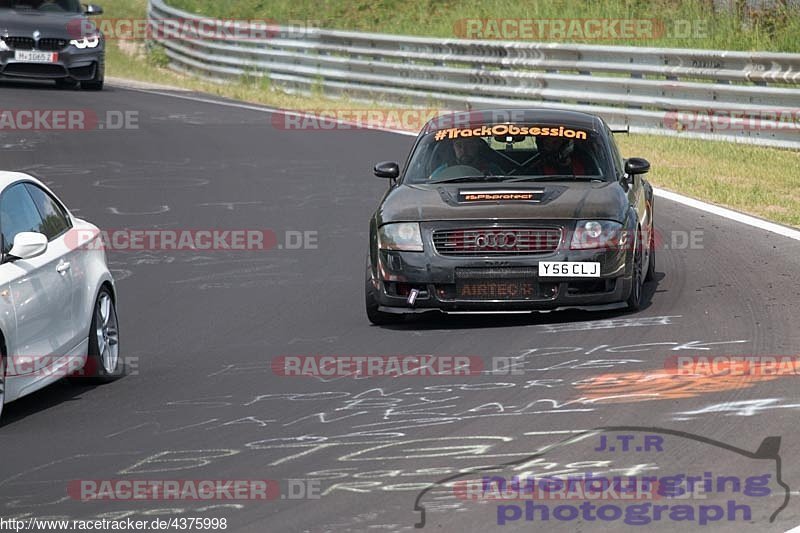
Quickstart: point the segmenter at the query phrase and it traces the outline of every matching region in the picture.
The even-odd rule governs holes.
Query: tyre
[[[79,82],[69,79],[56,79],[55,82],[56,88],[62,90],[74,90],[79,86]]]
[[[124,360],[119,355],[119,335],[118,320],[114,300],[108,288],[103,287],[99,292],[94,308],[89,336],[88,357],[82,375],[100,383],[110,382],[123,376],[125,372]]]
[[[655,279],[656,269],[656,259],[655,236],[655,228],[654,221],[651,225],[650,236],[650,248],[649,261],[647,271],[645,277],[646,282],[652,281]]]
[[[635,248],[634,257],[633,272],[631,282],[632,284],[630,294],[626,302],[629,311],[637,311],[641,309],[642,305],[644,279],[643,278],[643,248],[640,241],[637,238],[637,243]]]
[[[104,84],[104,69],[98,66],[96,69],[95,75],[93,79],[89,81],[84,81],[80,83],[83,90],[96,91],[102,91]]]
[[[388,313],[380,311],[374,288],[371,281],[368,268],[365,286],[365,299],[366,313],[369,321],[375,325],[387,325],[401,323],[404,319],[404,315],[400,314]]]

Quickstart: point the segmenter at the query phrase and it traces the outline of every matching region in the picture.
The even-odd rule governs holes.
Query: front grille
[[[67,76],[67,72],[64,67],[56,64],[24,63],[8,63],[2,71],[3,75],[24,77],[47,78],[62,78]]]
[[[455,278],[457,281],[466,279],[473,280],[519,279],[536,278],[538,270],[536,267],[502,267],[480,268],[475,268],[457,267],[455,270]]]
[[[66,48],[69,43],[67,39],[51,38],[44,38],[39,40],[38,43],[31,37],[8,36],[2,39],[11,50],[34,50],[56,52],[60,51]]]
[[[2,39],[10,49],[15,50],[33,50],[34,46],[34,39],[30,37],[17,37],[9,36]]]
[[[45,38],[38,41],[37,49],[43,51],[48,51],[57,52],[62,50],[66,48],[69,43],[66,39],[49,38]]]
[[[448,256],[513,256],[552,253],[557,249],[561,240],[562,231],[558,228],[496,227],[447,230],[437,230],[433,232],[433,243],[438,254]]]

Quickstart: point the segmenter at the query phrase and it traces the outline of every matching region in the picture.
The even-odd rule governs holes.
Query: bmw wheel
[[[109,290],[104,286],[100,291],[95,304],[90,331],[88,356],[84,370],[84,375],[101,382],[109,382],[124,376],[125,367],[123,359],[119,355],[119,335],[118,320],[114,301]]]

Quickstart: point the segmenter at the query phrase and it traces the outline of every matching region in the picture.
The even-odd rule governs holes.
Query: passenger
[[[565,139],[557,137],[545,136],[540,136],[536,138],[537,149],[540,156],[530,166],[530,170],[534,170],[543,175],[586,175],[586,165],[581,156],[575,152],[575,142],[571,139]]]

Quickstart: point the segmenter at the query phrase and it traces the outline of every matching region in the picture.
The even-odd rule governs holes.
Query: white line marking
[[[171,90],[183,92],[191,92],[191,89],[188,89],[177,86],[149,82],[136,80],[132,80],[121,78],[106,76],[105,79],[106,84],[115,86],[126,89],[164,90]]]
[[[708,203],[673,192],[655,188],[655,194],[662,198],[706,212],[710,213],[777,234],[796,240],[800,241],[800,230],[774,223],[726,208]]]
[[[663,189],[654,188],[655,194],[659,197],[753,227],[800,241],[800,231],[792,228],[771,222],[726,208],[718,206]],[[151,90],[134,87],[128,87],[122,86],[126,89],[133,91],[164,96],[203,103],[243,109],[267,113],[285,114],[298,116],[303,114],[303,111],[279,109],[242,103],[221,101],[213,99],[187,95],[176,94],[155,90]],[[416,137],[419,133],[372,126],[336,119],[329,119],[344,125],[357,125],[363,129],[368,129]]]

